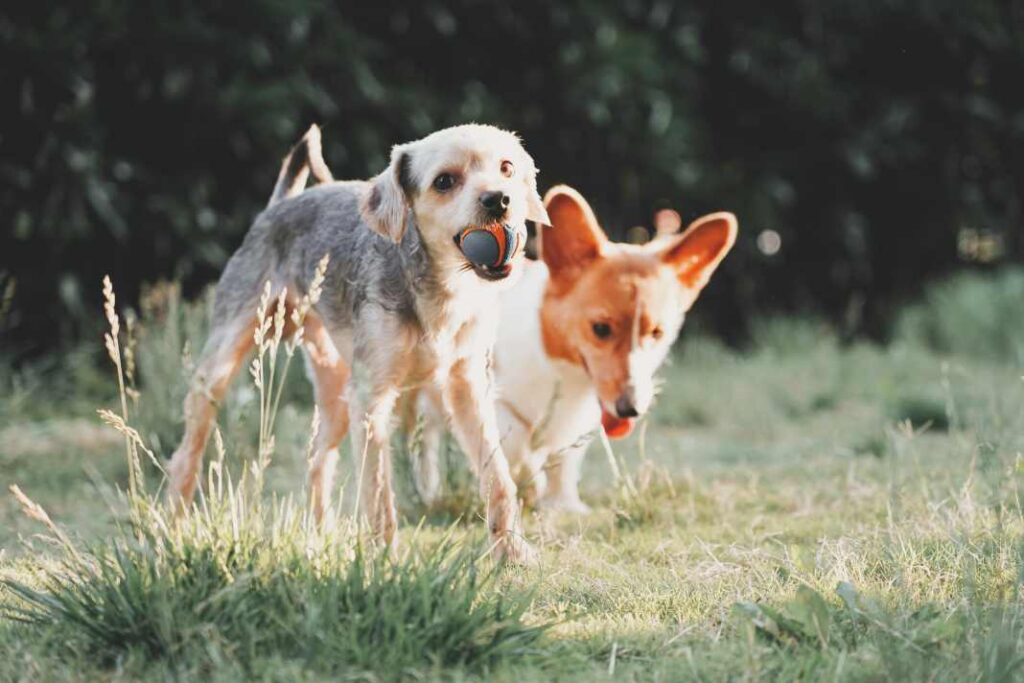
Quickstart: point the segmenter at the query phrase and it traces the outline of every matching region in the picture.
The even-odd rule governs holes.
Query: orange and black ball
[[[519,235],[513,228],[504,224],[488,224],[488,225],[468,227],[456,235],[454,239],[456,245],[470,262],[476,265],[494,268],[499,268],[506,265],[514,258],[519,247]]]

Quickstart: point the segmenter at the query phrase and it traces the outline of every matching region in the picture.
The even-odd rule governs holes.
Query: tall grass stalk
[[[293,333],[285,340],[287,307],[287,288],[282,288],[275,300],[272,296],[272,286],[270,281],[266,282],[257,309],[257,319],[254,331],[255,356],[250,366],[250,373],[257,388],[259,397],[259,433],[257,453],[257,460],[253,467],[254,487],[262,491],[263,478],[272,458],[275,444],[274,429],[283,389],[292,358],[304,340],[304,323],[308,312],[319,300],[330,257],[325,254],[318,264],[307,292],[292,310],[290,318]],[[284,363],[280,376],[277,376],[277,365],[283,342]],[[269,307],[272,302],[274,307],[272,313]]]
[[[109,331],[104,334],[105,347],[109,357],[115,367],[121,411],[121,418],[124,424],[129,423],[128,403],[119,336],[120,330],[120,323],[116,308],[116,300],[112,283],[109,276],[104,276],[103,281],[104,313],[109,326]],[[125,445],[129,476],[129,490],[132,498],[136,498],[141,492],[144,484],[143,473],[136,449],[136,442],[125,434]]]

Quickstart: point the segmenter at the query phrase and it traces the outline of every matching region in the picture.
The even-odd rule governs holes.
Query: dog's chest
[[[445,296],[422,302],[418,311],[422,331],[416,349],[416,374],[424,378],[432,374],[446,374],[451,365],[461,358],[490,353],[494,343],[497,325],[498,303],[497,296],[476,282],[474,277],[449,290]]]
[[[501,319],[494,355],[499,396],[513,411],[517,420],[526,420],[534,431],[537,445],[556,449],[570,445],[598,425],[600,418],[600,409],[592,382],[583,369],[568,362],[551,359],[544,350],[541,336],[539,311],[548,276],[542,263],[530,263],[520,283],[512,290],[501,297]]]
[[[517,372],[515,366],[498,365],[498,383],[500,400],[511,407],[516,419],[528,423],[532,432],[531,443],[539,450],[553,451],[568,447],[595,428],[600,422],[600,409],[596,393],[589,378],[582,369],[560,360],[541,362],[535,357],[528,371]]]

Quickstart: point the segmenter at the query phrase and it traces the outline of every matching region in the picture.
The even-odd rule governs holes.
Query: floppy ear
[[[564,185],[554,187],[547,192],[544,203],[551,221],[540,228],[540,256],[550,270],[553,279],[568,275],[601,255],[607,239],[600,227],[589,204],[575,189]]]
[[[675,268],[680,282],[685,286],[698,291],[706,285],[714,271],[735,243],[738,229],[737,219],[732,213],[720,212],[702,217],[693,222],[682,235],[668,245],[662,256],[663,261]]]
[[[526,219],[532,221],[538,225],[551,226],[551,221],[548,212],[545,208],[545,204],[541,199],[537,188],[536,173],[528,175],[527,184],[528,190],[526,199],[527,205],[527,212]]]
[[[408,197],[411,181],[409,166],[409,154],[403,145],[392,148],[391,160],[387,169],[370,181],[371,185],[361,202],[360,209],[364,219],[371,229],[396,243],[400,243],[405,231],[408,211],[410,207]]]

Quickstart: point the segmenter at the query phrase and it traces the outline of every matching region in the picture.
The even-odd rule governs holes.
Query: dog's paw
[[[539,554],[523,537],[511,532],[506,532],[500,539],[496,539],[493,552],[495,560],[508,566],[533,567],[539,564]]]
[[[566,512],[581,515],[585,515],[591,513],[591,508],[577,496],[561,496],[557,497],[546,497],[541,499],[538,503],[538,509],[555,512]]]

